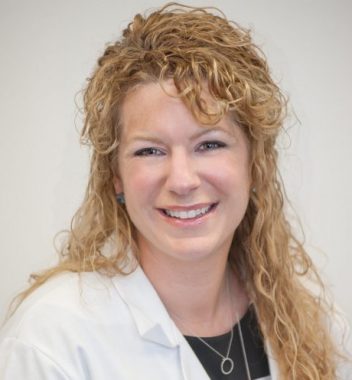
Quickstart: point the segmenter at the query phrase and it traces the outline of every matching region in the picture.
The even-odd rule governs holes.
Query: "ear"
[[[114,176],[113,179],[113,183],[115,190],[116,194],[122,193],[123,191],[123,187],[122,182],[120,178],[116,176]]]

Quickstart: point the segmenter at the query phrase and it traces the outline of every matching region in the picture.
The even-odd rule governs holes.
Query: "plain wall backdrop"
[[[115,0],[21,0],[1,0],[0,7],[0,181],[1,185],[0,208],[1,251],[0,280],[0,317],[4,316],[7,305],[13,296],[24,287],[30,273],[37,271],[57,261],[52,239],[56,233],[68,227],[72,216],[82,200],[88,173],[88,150],[79,146],[79,136],[82,120],[75,103],[81,104],[80,92],[107,42],[115,40],[135,13],[164,4],[153,0],[137,0],[130,2]],[[352,100],[352,44],[352,3],[348,0],[301,0],[297,1],[269,0],[236,0],[194,1],[190,5],[213,5],[219,7],[231,19],[253,30],[254,39],[266,53],[274,76],[290,99],[291,116],[286,124],[288,134],[280,141],[281,166],[288,196],[304,227],[307,249],[320,269],[336,300],[352,322],[351,269],[352,208],[350,199],[352,184],[351,156],[352,138],[351,118]]]

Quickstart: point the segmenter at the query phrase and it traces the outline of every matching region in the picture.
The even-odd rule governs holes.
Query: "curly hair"
[[[67,241],[60,254],[60,263],[55,267],[34,276],[34,283],[22,296],[23,298],[53,275],[66,271],[99,271],[109,275],[126,272],[129,249],[139,255],[134,236],[134,229],[124,206],[116,203],[113,179],[116,174],[120,131],[120,108],[127,94],[138,85],[151,82],[161,83],[171,77],[181,99],[197,120],[211,125],[229,112],[244,130],[250,142],[250,172],[254,187],[245,216],[235,234],[229,256],[230,263],[240,276],[255,306],[264,340],[269,343],[283,379],[334,379],[338,352],[329,334],[326,319],[330,311],[321,280],[303,245],[293,234],[284,212],[284,193],[277,165],[276,139],[283,127],[283,121],[286,115],[286,99],[271,77],[265,56],[251,40],[250,32],[211,8],[197,8],[171,3],[145,16],[137,14],[127,27],[118,41],[107,46],[87,84],[84,94],[84,107],[85,119],[81,138],[92,148],[90,178],[83,203],[74,217]],[[210,111],[201,96],[205,83],[210,93],[219,106],[218,112]],[[313,279],[323,291],[318,295],[313,294],[302,283],[305,278]],[[112,249],[107,252],[106,243],[113,241]]]

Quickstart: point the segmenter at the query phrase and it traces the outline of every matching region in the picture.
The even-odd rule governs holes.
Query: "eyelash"
[[[202,143],[197,147],[197,151],[201,151],[202,152],[206,151],[210,151],[226,147],[226,144],[222,142],[218,141],[206,141]],[[147,147],[136,151],[133,155],[141,157],[146,156],[161,156],[165,154],[163,151],[157,148],[153,147]]]
[[[152,147],[147,147],[149,148],[144,148],[139,150],[134,153],[135,156],[159,156],[164,154],[160,149]]]
[[[205,141],[199,145],[198,150],[203,151],[209,151],[218,149],[226,147],[226,144],[222,142],[218,141]]]

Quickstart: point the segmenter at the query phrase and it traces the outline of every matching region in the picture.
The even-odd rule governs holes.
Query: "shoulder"
[[[29,370],[33,378],[64,379],[96,378],[101,379],[111,378],[122,379],[130,378],[179,379],[179,346],[180,336],[151,285],[140,269],[128,275],[116,275],[111,278],[94,273],[74,274],[64,274],[52,279],[38,289],[24,301],[0,334],[0,379],[26,378]]]
[[[93,321],[99,319],[99,315],[103,313],[106,319],[114,308],[124,307],[115,289],[111,280],[107,277],[94,272],[80,274],[74,273],[63,273],[49,280],[37,289],[29,296],[24,300],[14,314],[4,326],[0,335],[0,340],[5,336],[11,336],[15,338],[32,340],[37,335],[43,335],[43,331],[50,330],[50,333],[56,329],[61,329],[65,327],[73,328],[77,324],[78,326],[84,322]]]
[[[124,346],[120,336],[123,326],[131,326],[131,319],[126,306],[113,285],[113,281],[108,277],[93,272],[80,274],[68,273],[62,274],[48,281],[26,298],[11,318],[7,322],[0,333],[0,357],[7,358],[4,362],[0,360],[0,378],[20,378],[27,367],[32,369],[33,373],[46,374],[46,378],[85,378],[85,373],[87,366],[94,362],[94,358],[98,351],[105,358],[111,353],[113,347]]]

